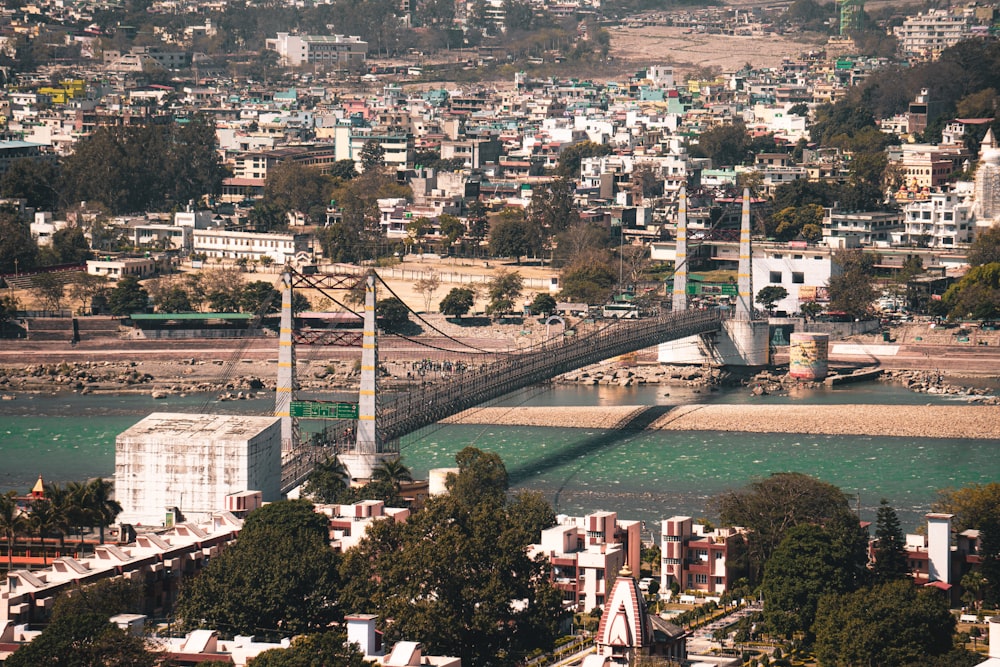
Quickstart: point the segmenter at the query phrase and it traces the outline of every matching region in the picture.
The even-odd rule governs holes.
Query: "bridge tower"
[[[293,342],[292,277],[290,270],[286,270],[281,276],[281,312],[280,319],[278,367],[274,414],[281,419],[281,448],[283,453],[292,451],[298,443],[298,423],[291,415],[291,405],[295,384],[295,354]]]
[[[688,272],[687,259],[687,202],[686,189],[683,185],[679,190],[678,201],[678,214],[676,232],[675,265],[673,280],[673,287],[672,308],[673,312],[681,312],[687,310],[687,276]]]
[[[743,191],[740,239],[738,249],[737,296],[733,317],[724,321],[722,331],[716,336],[710,337],[694,336],[660,345],[658,359],[664,363],[699,365],[706,364],[737,366],[762,366],[768,363],[769,349],[768,324],[766,320],[755,320],[753,308],[751,228],[749,188]],[[681,233],[678,229],[678,264],[681,248]],[[685,233],[683,249],[686,257],[687,253]],[[676,296],[676,277],[675,273],[675,300]]]
[[[369,479],[373,471],[383,459],[398,457],[398,452],[384,450],[378,432],[378,385],[377,376],[378,364],[375,274],[371,271],[366,278],[361,367],[356,438],[354,449],[340,454],[339,459],[347,469],[352,479]]]

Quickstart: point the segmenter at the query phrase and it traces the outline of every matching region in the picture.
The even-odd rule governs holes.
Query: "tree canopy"
[[[439,304],[439,309],[441,313],[448,317],[453,317],[460,318],[471,310],[474,303],[475,296],[473,291],[467,288],[458,287],[454,287],[445,296]]]
[[[858,584],[856,574],[858,568],[863,562],[864,554],[844,552],[834,532],[814,524],[800,524],[789,529],[765,565],[761,591],[765,601],[764,618],[770,632],[790,638],[795,633],[800,632],[810,637],[820,598],[827,593],[845,593],[855,590]]]
[[[843,312],[856,319],[864,319],[870,315],[876,295],[873,270],[877,257],[856,248],[836,251],[833,259],[834,263],[839,269],[839,273],[831,275],[828,286],[830,299],[829,310]]]
[[[724,492],[711,500],[724,525],[745,526],[751,533],[748,543],[748,553],[751,563],[751,572],[758,580],[764,564],[791,528],[803,524],[823,525],[835,519],[857,523],[857,519],[850,510],[847,497],[838,487],[801,473],[775,473],[768,477],[754,481],[740,489]]]
[[[897,515],[894,509],[886,499],[882,499],[877,513],[874,550],[873,575],[875,583],[884,583],[901,579],[909,579],[910,574],[906,549],[906,540]]]
[[[312,504],[304,500],[273,502],[251,513],[247,518],[236,543],[228,548],[182,589],[177,606],[177,614],[186,628],[212,628],[230,634],[286,635],[290,633],[325,631],[332,622],[340,619],[339,596],[338,555],[330,548],[326,517],[313,511]]]
[[[924,664],[926,657],[943,655],[952,650],[952,638],[956,623],[945,598],[938,591],[918,588],[908,581],[893,581],[845,594],[830,593],[820,600],[816,614],[815,628],[817,657],[822,665],[877,665],[881,667],[901,667],[913,664]]]
[[[550,585],[545,563],[528,559],[525,549],[555,515],[528,509],[531,501],[507,498],[508,476],[499,456],[468,447],[456,455],[459,471],[447,480],[448,493],[429,499],[425,509],[401,524],[387,521],[374,524],[359,546],[344,555],[343,572],[351,574],[344,590],[345,608],[352,613],[377,613],[380,619],[395,619],[384,627],[388,641],[419,637],[429,652],[459,656],[466,665],[512,665],[522,660],[532,649],[552,647],[563,614],[560,594]]]

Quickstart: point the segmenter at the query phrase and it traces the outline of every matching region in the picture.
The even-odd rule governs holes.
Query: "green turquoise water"
[[[603,509],[617,511],[621,517],[649,522],[678,514],[711,516],[706,500],[718,492],[774,472],[792,470],[815,475],[859,496],[863,518],[872,519],[880,498],[885,497],[897,508],[907,529],[920,524],[938,488],[1000,480],[997,441],[948,439],[699,432],[625,432],[590,429],[451,425],[430,427],[401,441],[404,461],[421,477],[431,468],[453,465],[455,452],[468,445],[496,452],[505,460],[514,487],[542,491],[560,513],[577,514]],[[145,396],[70,396],[18,396],[16,401],[0,401],[0,489],[28,490],[40,473],[48,481],[64,482],[114,474],[114,437],[152,411],[268,413],[270,399],[206,404],[203,395],[155,400]],[[868,384],[845,390],[815,390],[753,399],[744,391],[710,393],[660,388],[560,387],[547,392],[515,396],[504,403],[515,412],[520,405],[630,405],[711,402],[731,404],[735,411],[749,402],[817,404],[872,403],[891,411],[893,405],[946,402],[945,398],[919,395],[886,385]]]

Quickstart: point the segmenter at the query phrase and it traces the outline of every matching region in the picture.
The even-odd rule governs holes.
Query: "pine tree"
[[[876,583],[884,583],[910,577],[905,546],[905,537],[902,531],[898,517],[893,507],[889,505],[887,500],[883,498],[880,502],[876,522],[876,542],[874,552],[875,561],[873,567],[873,575]]]

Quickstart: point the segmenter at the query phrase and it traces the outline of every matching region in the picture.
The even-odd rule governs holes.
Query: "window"
[[[708,574],[695,574],[695,580],[697,584],[708,584]]]
[[[782,271],[769,271],[769,283],[782,283]]]
[[[715,554],[715,559],[718,560],[722,560],[725,554],[721,551],[716,551]]]
[[[804,284],[804,273],[800,272],[792,272],[792,284]]]

